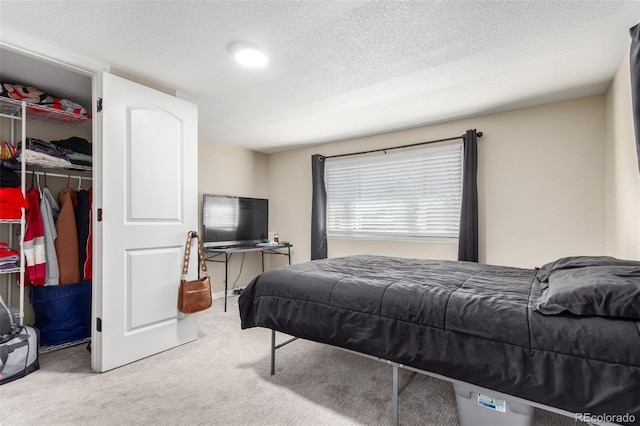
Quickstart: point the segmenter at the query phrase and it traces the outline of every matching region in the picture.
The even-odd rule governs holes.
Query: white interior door
[[[94,110],[95,153],[94,174],[99,176],[94,187],[94,273],[92,355],[92,368],[100,373],[197,339],[196,315],[184,316],[177,311],[177,296],[186,236],[189,230],[197,230],[198,219],[197,164],[197,107],[182,100],[107,73],[97,74],[94,84],[97,96],[102,99],[102,111]],[[189,269],[190,277],[197,276],[197,264],[193,261]]]

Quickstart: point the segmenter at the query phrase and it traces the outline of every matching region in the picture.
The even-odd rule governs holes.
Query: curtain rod
[[[325,159],[341,157],[356,155],[367,154],[377,152],[384,152],[395,149],[407,148],[422,145],[448,141],[464,138],[465,134],[460,136],[447,138],[416,143],[399,146],[377,149],[366,151],[355,152],[351,153],[334,155],[324,157]],[[477,137],[482,137],[483,133],[481,132],[477,132]]]

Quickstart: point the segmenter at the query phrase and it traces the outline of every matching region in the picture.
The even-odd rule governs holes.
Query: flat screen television
[[[268,199],[253,198],[223,195],[203,194],[202,233],[202,243],[204,247],[219,248],[254,245],[267,240],[268,236]]]

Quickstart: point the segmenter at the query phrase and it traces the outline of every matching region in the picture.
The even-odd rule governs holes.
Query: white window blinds
[[[384,154],[364,157],[347,157],[327,160],[325,167],[325,181],[327,192],[327,236],[339,237],[405,239],[438,238],[458,238],[462,190],[462,142],[438,147],[433,146],[408,152]]]

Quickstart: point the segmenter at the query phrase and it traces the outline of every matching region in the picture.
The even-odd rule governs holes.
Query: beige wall
[[[630,88],[627,57],[606,95],[585,98],[450,122],[408,130],[265,155],[221,144],[200,143],[200,192],[266,197],[270,198],[270,230],[278,231],[281,239],[294,243],[292,263],[309,261],[311,187],[310,158],[313,153],[328,155],[391,146],[447,137],[475,127],[485,133],[479,141],[480,262],[527,267],[539,266],[558,257],[579,254],[606,254],[628,258],[640,258],[640,176],[637,169],[630,105]],[[361,253],[423,258],[456,259],[457,243],[430,243],[329,239],[329,257]],[[248,254],[237,286],[243,286],[260,271],[259,254]],[[224,272],[221,266],[211,264],[216,292],[222,290]],[[230,286],[238,276],[241,259],[234,258],[231,269]],[[286,257],[267,259],[267,268],[286,264]]]
[[[606,226],[606,253],[616,257],[635,259],[640,259],[640,176],[637,159],[631,105],[631,93],[629,55],[628,54],[620,66],[611,85],[606,94]]]
[[[278,230],[282,239],[291,241],[295,245],[294,263],[310,260],[310,223],[311,187],[310,156],[315,153],[327,155],[379,148],[460,135],[470,128],[476,128],[485,134],[479,141],[479,211],[480,261],[485,263],[530,267],[537,266],[562,256],[578,254],[604,254],[604,95],[467,119],[386,134],[272,154],[268,158],[269,186],[272,228]],[[329,257],[361,253],[371,253],[407,257],[456,259],[458,243],[418,243],[329,239]]]
[[[198,166],[199,180],[199,211],[201,212],[202,194],[207,193],[212,194],[231,195],[264,198],[269,198],[267,179],[267,155],[228,145],[200,140],[199,145],[199,162]],[[233,254],[229,266],[229,289],[233,289],[234,281],[237,288],[245,287],[261,270],[260,254],[255,252],[243,254]],[[211,277],[213,293],[224,291],[224,263],[208,262],[207,266]],[[202,217],[200,213],[199,222],[200,229]],[[224,256],[216,258],[222,261]]]

